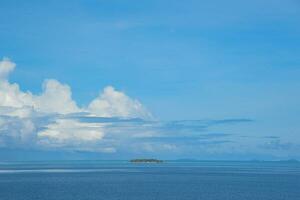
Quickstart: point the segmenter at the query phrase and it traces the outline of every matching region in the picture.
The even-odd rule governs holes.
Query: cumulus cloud
[[[6,107],[17,108],[32,107],[33,105],[33,99],[31,94],[29,93],[24,92],[20,91],[19,86],[16,84],[11,84],[6,80],[0,80],[0,106],[2,107]]]
[[[4,58],[1,62],[0,60],[0,79],[6,79],[10,72],[11,73],[14,69],[16,65],[14,64],[16,63],[11,62],[8,58]]]
[[[118,91],[111,86],[106,87],[98,97],[91,102],[87,108],[79,108],[76,103],[72,98],[72,94],[71,89],[68,85],[60,83],[58,80],[50,79],[43,82],[43,92],[39,95],[34,95],[29,92],[20,91],[18,84],[14,83],[9,83],[7,79],[8,74],[15,68],[15,63],[14,63],[7,59],[3,59],[0,63],[0,75],[2,78],[0,88],[0,106],[19,108],[28,107],[33,107],[36,111],[48,113],[55,113],[64,114],[80,112],[89,112],[95,116],[104,117],[147,118],[151,117],[151,115],[139,101],[135,99],[132,99],[122,92]]]
[[[263,149],[264,153],[268,148],[270,153],[278,153],[272,149],[299,152],[299,144],[292,144],[287,141],[284,143],[276,141],[265,144],[257,138],[248,136],[246,141],[240,136],[232,134],[229,130],[224,130],[224,126],[230,125],[230,127],[246,123],[253,123],[251,119],[191,120],[168,121],[164,122],[154,120],[150,112],[137,100],[132,98],[111,86],[105,87],[96,98],[89,103],[87,107],[80,107],[72,98],[71,88],[66,84],[53,79],[44,80],[41,94],[34,94],[28,91],[22,91],[18,84],[9,82],[9,75],[17,65],[8,59],[3,59],[0,63],[0,148],[6,148],[53,149],[109,153],[120,153],[132,155],[153,155],[161,153],[165,154],[196,155],[227,153],[238,153],[243,154],[249,152],[256,153]],[[275,138],[263,138],[270,140]]]
[[[107,86],[109,87],[104,88],[103,92],[95,99],[90,103],[88,107],[88,111],[97,116],[102,117],[133,117],[142,118],[146,119],[151,118],[151,115],[138,100],[132,99],[123,93],[119,91],[117,91],[111,86]]]
[[[71,90],[69,86],[65,84],[62,84],[56,80],[50,79],[51,80],[46,80],[43,84],[43,91],[41,95],[34,98],[34,106],[38,111],[42,112],[51,113],[56,112],[54,113],[66,114],[71,113],[80,112],[80,110],[77,106],[75,101],[73,100],[72,99],[72,95]]]
[[[15,83],[10,83],[8,79],[9,74],[14,70],[16,64],[5,57],[0,63],[0,144],[3,146],[8,145],[30,146],[55,147],[73,146],[76,150],[76,145],[82,149],[88,149],[87,147],[102,140],[107,132],[105,129],[106,123],[88,122],[84,122],[71,116],[77,113],[81,116],[107,117],[136,118],[149,118],[151,115],[138,100],[132,99],[122,92],[118,91],[111,86],[106,87],[100,95],[90,103],[87,108],[80,108],[72,98],[72,92],[69,86],[53,79],[44,80],[42,93],[36,95],[29,92],[21,91],[19,85]],[[115,151],[113,147],[107,146],[104,148],[97,148],[98,151],[111,152]]]

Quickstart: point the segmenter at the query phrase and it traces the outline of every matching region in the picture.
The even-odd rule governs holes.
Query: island
[[[132,163],[162,163],[163,161],[162,160],[154,159],[133,159],[129,161]]]

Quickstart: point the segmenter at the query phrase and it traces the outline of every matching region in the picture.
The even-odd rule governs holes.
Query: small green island
[[[154,159],[133,159],[129,161],[132,163],[162,163],[163,161],[162,160]]]

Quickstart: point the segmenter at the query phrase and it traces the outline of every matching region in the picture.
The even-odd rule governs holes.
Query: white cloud
[[[0,71],[2,79],[0,79],[0,107],[9,107],[14,108],[19,111],[14,113],[16,114],[25,108],[31,107],[39,112],[64,114],[77,112],[81,111],[77,106],[74,100],[72,100],[72,95],[70,87],[66,84],[62,84],[56,80],[46,80],[43,85],[43,91],[41,95],[34,95],[29,92],[22,92],[19,87],[18,84],[14,83],[12,84],[8,82],[7,77],[8,73],[14,69],[15,64],[6,59],[0,62]],[[24,113],[20,113],[19,117],[22,117]],[[1,115],[1,109],[0,112]]]
[[[167,153],[175,153],[180,152],[183,146],[189,151],[189,147],[194,148],[198,144],[196,140],[194,144],[183,145],[179,136],[185,135],[191,132],[199,131],[198,125],[193,122],[176,122],[166,123],[153,121],[150,113],[138,100],[130,98],[124,92],[118,91],[111,86],[106,87],[86,108],[77,106],[76,102],[72,98],[72,92],[69,86],[56,80],[52,79],[44,81],[41,94],[33,94],[28,91],[22,92],[18,84],[9,82],[9,74],[15,69],[15,63],[7,59],[0,61],[0,147],[14,147],[42,149],[50,149],[57,148],[65,150],[76,150],[93,152],[112,153],[122,151],[153,154],[158,152]],[[203,145],[201,151],[210,152],[215,148],[220,150],[220,145]],[[139,118],[144,120],[132,119],[134,118]],[[203,123],[199,126],[203,127]],[[203,149],[209,147],[209,149]]]
[[[103,129],[103,124],[95,123],[84,123],[77,120],[71,119],[57,119],[54,123],[47,125],[46,128],[38,133],[38,137],[42,139],[46,139],[51,141],[55,143],[62,144],[78,143],[89,142],[94,142],[103,138],[104,134]]]
[[[145,118],[143,119],[151,118],[151,115],[141,103],[137,100],[129,98],[129,97],[122,92],[118,91],[117,91],[111,86],[107,86],[109,87],[104,88],[103,92],[95,99],[90,103],[88,107],[88,111],[97,116],[104,117],[128,117]]]
[[[11,84],[7,81],[9,73],[13,71],[15,67],[15,63],[11,62],[9,59],[3,59],[0,63],[0,106],[10,107],[21,108],[25,106],[33,106],[33,101],[31,93],[28,93],[20,91],[19,86],[16,84]]]
[[[11,73],[14,69],[16,65],[14,64],[16,63],[11,62],[8,58],[3,58],[2,62],[1,60],[0,63],[0,79],[6,79],[10,72]]]
[[[88,149],[93,148],[94,151],[105,152],[116,152],[115,148],[108,145],[101,147],[95,145],[104,138],[107,133],[107,123],[101,123],[83,122],[79,119],[68,117],[68,114],[77,113],[87,113],[86,116],[109,117],[134,118],[149,118],[151,115],[138,100],[132,99],[122,92],[117,91],[111,86],[105,88],[102,94],[91,102],[87,108],[79,108],[76,103],[72,98],[71,88],[67,85],[53,79],[44,81],[42,93],[37,95],[27,92],[21,91],[19,85],[8,81],[9,75],[17,65],[8,59],[3,59],[0,63],[0,145],[15,145],[33,147],[60,147],[71,146],[75,149]]]
[[[72,95],[71,90],[69,86],[65,84],[62,84],[56,80],[50,79],[51,80],[46,80],[43,85],[43,92],[40,96],[36,96],[34,99],[34,103],[35,107],[38,111],[49,113],[56,113],[65,114],[79,112],[80,110],[77,106],[75,101],[73,100],[72,99]]]
[[[34,102],[31,94],[20,91],[19,86],[16,84],[11,84],[8,82],[4,80],[2,81],[0,81],[0,106],[12,107],[17,108],[21,108],[25,106],[33,106]]]
[[[30,117],[33,111],[33,107],[24,106],[22,107],[17,108],[15,107],[0,106],[0,115],[2,115],[14,117],[25,118]]]
[[[14,68],[16,64],[7,59],[2,60],[4,61],[0,61],[0,72],[3,79],[0,80],[0,106],[11,107],[15,108],[32,107],[39,112],[64,114],[73,113],[84,111],[87,111],[99,117],[106,117],[145,118],[149,118],[152,116],[138,100],[132,99],[122,92],[116,90],[111,86],[106,87],[100,95],[90,103],[87,109],[83,108],[78,108],[75,101],[72,98],[72,94],[71,89],[68,85],[60,83],[58,80],[50,79],[43,82],[43,92],[39,95],[34,95],[29,92],[21,92],[18,84],[14,83],[12,84],[8,82],[7,76]]]

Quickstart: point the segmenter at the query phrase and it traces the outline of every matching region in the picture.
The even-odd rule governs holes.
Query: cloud
[[[0,148],[35,150],[53,150],[107,153],[111,154],[148,156],[159,155],[177,155],[193,157],[222,154],[236,154],[245,155],[250,153],[258,155],[264,152],[276,156],[279,150],[287,152],[284,156],[289,156],[291,152],[298,153],[299,145],[295,143],[290,143],[287,139],[283,142],[276,137],[260,137],[248,135],[235,134],[231,132],[233,127],[241,129],[243,125],[256,122],[250,119],[244,118],[213,120],[193,120],[159,121],[154,118],[141,102],[128,96],[124,92],[116,90],[113,86],[106,86],[101,93],[85,107],[80,107],[72,98],[72,92],[70,86],[53,79],[44,80],[41,94],[34,94],[28,91],[21,91],[18,84],[9,82],[9,75],[17,65],[8,59],[3,59],[0,63]],[[265,140],[271,140],[267,144]]]
[[[17,84],[8,83],[7,76],[15,67],[16,64],[7,59],[3,59],[0,63],[0,74],[3,79],[1,79],[0,92],[0,106],[5,107],[23,108],[24,107],[32,107],[39,112],[64,114],[80,112],[88,112],[94,115],[94,116],[105,117],[144,118],[150,118],[151,114],[146,109],[138,100],[132,99],[122,92],[118,91],[111,86],[106,87],[98,97],[91,102],[87,108],[78,108],[75,101],[72,98],[72,94],[71,89],[68,85],[60,83],[58,80],[50,79],[43,82],[43,92],[39,95],[34,95],[29,92],[22,92]]]
[[[29,93],[24,92],[20,91],[19,86],[16,84],[11,84],[5,79],[1,79],[0,82],[0,106],[3,107],[7,107],[19,109],[22,109],[26,107],[32,107],[34,102],[33,103],[33,98],[31,94]],[[1,109],[0,111],[1,113]]]
[[[127,118],[130,117],[147,118],[151,118],[151,115],[138,100],[132,99],[125,95],[123,92],[117,91],[111,86],[107,86],[109,87],[104,88],[103,92],[95,99],[90,103],[88,107],[88,111],[97,116],[102,117],[123,117]]]
[[[11,73],[13,71],[16,65],[15,63],[11,62],[8,58],[4,58],[1,62],[0,60],[0,79],[6,79],[10,72]]]
[[[19,85],[15,83],[10,83],[8,79],[9,74],[14,70],[16,64],[5,58],[0,63],[0,145],[9,147],[16,146],[27,148],[44,148],[59,147],[63,148],[72,146],[75,149],[84,149],[89,150],[92,146],[94,151],[109,152],[115,152],[114,148],[108,145],[104,145],[103,147],[95,146],[99,141],[101,141],[108,132],[106,127],[110,123],[102,123],[89,121],[85,122],[81,119],[94,117],[98,119],[101,117],[106,117],[111,120],[113,116],[124,120],[133,120],[152,117],[151,115],[138,100],[132,99],[122,92],[118,91],[110,86],[106,87],[100,95],[91,102],[87,108],[82,107],[80,108],[72,98],[71,88],[67,85],[53,79],[44,80],[42,93],[36,95],[29,92],[25,92],[21,91]]]
[[[78,144],[86,142],[94,142],[103,138],[104,134],[103,130],[104,124],[94,123],[84,123],[77,120],[71,119],[56,119],[55,122],[47,125],[44,130],[40,131],[37,136],[42,141],[45,139],[49,142],[53,144],[64,145],[72,143],[78,143]]]
[[[1,146],[17,147],[27,145],[31,145],[34,143],[35,139],[35,133],[36,129],[35,125],[31,119],[25,118],[27,119],[23,119],[16,117],[7,117],[1,116],[0,119],[0,141]]]
[[[71,90],[69,86],[65,84],[62,84],[56,80],[50,79],[51,80],[46,80],[43,84],[43,92],[40,96],[36,96],[34,100],[34,106],[38,111],[42,112],[51,113],[55,112],[56,113],[64,114],[80,112],[82,110],[77,107],[76,102],[72,99],[72,95]]]

